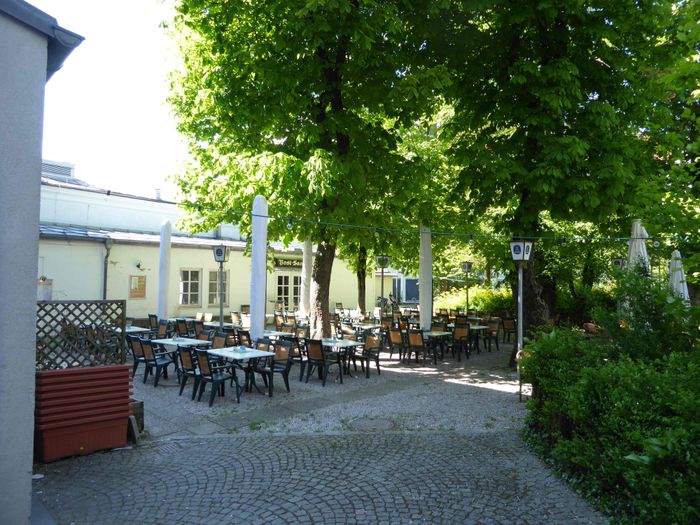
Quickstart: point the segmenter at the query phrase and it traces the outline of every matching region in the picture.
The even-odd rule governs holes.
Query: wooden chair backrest
[[[433,322],[431,326],[431,330],[434,331],[446,331],[447,329],[447,323],[443,322]]]
[[[210,346],[214,349],[227,347],[226,346],[226,344],[227,334],[223,332],[216,332],[212,340],[212,346]]]
[[[204,330],[204,326],[203,321],[199,320],[195,320],[192,322],[196,337]]]
[[[277,330],[280,330],[282,326],[285,322],[284,315],[282,314],[275,314],[274,318],[275,326]]]
[[[488,321],[488,323],[489,331],[491,335],[496,335],[498,332],[500,323],[500,319],[498,318],[493,318]]]
[[[279,340],[274,343],[274,352],[275,354],[274,358],[276,362],[285,362],[289,359],[291,351],[291,341]]]
[[[403,338],[400,330],[399,329],[395,329],[391,328],[389,332],[390,338],[390,342],[395,345],[399,345],[403,344]]]
[[[201,340],[209,340],[212,334],[212,331],[208,330],[202,330],[198,335],[197,333],[196,339]]]
[[[155,314],[148,314],[149,326],[150,329],[153,330],[157,329],[159,325],[157,324],[159,323],[158,316]]]
[[[424,343],[422,331],[418,330],[408,330],[408,342],[410,346],[415,347],[423,347]]]
[[[160,338],[166,338],[168,334],[168,324],[167,320],[163,319],[158,321],[157,332],[157,337]]]
[[[380,340],[378,336],[373,334],[365,335],[364,346],[365,350],[372,350],[380,348]]]
[[[295,333],[296,337],[300,339],[304,339],[308,338],[309,332],[309,327],[307,326],[297,326],[294,333]]]
[[[176,328],[179,336],[186,337],[188,334],[188,330],[186,321],[183,319],[177,319],[176,324]]]
[[[506,318],[502,320],[504,330],[515,330],[515,319]]]
[[[290,323],[283,323],[280,327],[280,332],[290,333],[290,334],[294,332],[294,325]]]
[[[255,349],[263,351],[271,351],[270,348],[272,344],[271,340],[267,338],[260,338],[256,341],[255,345]]]
[[[143,357],[144,355],[141,341],[138,336],[128,336],[130,341],[132,352],[135,357]]]
[[[306,342],[307,355],[309,359],[321,361],[324,358],[322,341],[314,339],[307,339]]]
[[[143,355],[145,359],[151,361],[156,359],[155,355],[151,341],[148,339],[140,339],[141,347],[142,347]]]
[[[239,344],[247,347],[251,347],[251,340],[249,332],[246,330],[239,330],[236,332],[238,341]]]
[[[459,340],[466,339],[469,334],[469,324],[456,324],[453,333],[453,340]]]
[[[178,346],[178,352],[183,370],[188,371],[195,371],[195,365],[192,356],[191,349],[188,347],[184,347]]]
[[[197,363],[202,376],[211,376],[212,373],[209,361],[209,355],[206,350],[196,350]]]
[[[240,312],[243,314],[250,314],[250,305],[246,304],[241,304],[240,308]]]

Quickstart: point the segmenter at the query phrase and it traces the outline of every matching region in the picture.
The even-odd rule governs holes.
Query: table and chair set
[[[222,333],[219,322],[185,318],[161,319],[150,315],[148,328],[126,327],[128,349],[133,357],[133,375],[142,364],[144,368],[143,383],[151,376],[156,387],[161,377],[167,379],[169,366],[177,374],[180,396],[191,379],[192,387],[191,398],[200,400],[209,384],[209,406],[213,404],[216,394],[224,395],[227,382],[234,391],[238,403],[243,392],[260,391],[258,379],[262,381],[267,395],[273,396],[276,375],[281,376],[286,389],[290,391],[289,378],[294,364],[299,364],[299,381],[307,381],[315,374],[325,387],[330,372],[335,372],[336,380],[343,383],[343,377],[358,371],[358,364],[368,379],[372,362],[380,375],[380,352],[389,351],[391,360],[396,352],[402,363],[430,361],[435,364],[449,353],[460,361],[463,353],[467,359],[473,351],[479,352],[481,343],[488,344],[489,352],[493,342],[499,350],[499,331],[503,331],[504,342],[510,334],[503,328],[501,318],[476,318],[436,316],[429,330],[421,330],[417,319],[402,316],[374,319],[335,319],[332,338],[310,339],[308,326],[286,321],[275,325],[275,329],[265,330],[262,338],[252,342],[249,332],[238,323],[226,322]]]

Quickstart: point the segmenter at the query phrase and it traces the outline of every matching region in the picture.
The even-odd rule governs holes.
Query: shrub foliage
[[[533,383],[533,396],[529,404],[528,439],[572,482],[594,499],[602,509],[624,523],[700,523],[700,360],[698,311],[668,297],[668,292],[639,274],[624,277],[617,291],[620,307],[610,310],[599,309],[597,321],[604,327],[602,335],[590,337],[575,329],[561,329],[540,333],[525,349],[522,367],[525,380]]]

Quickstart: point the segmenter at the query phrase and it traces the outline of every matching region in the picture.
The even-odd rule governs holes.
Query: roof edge
[[[23,0],[0,0],[0,12],[37,31],[47,36],[47,70],[46,81],[50,79],[52,75],[62,67],[65,60],[76,47],[84,40],[82,36],[59,26],[56,19]]]

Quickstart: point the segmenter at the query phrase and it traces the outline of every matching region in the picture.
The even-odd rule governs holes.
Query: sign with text
[[[302,269],[302,259],[286,259],[274,258],[274,264],[275,268],[282,269]]]

